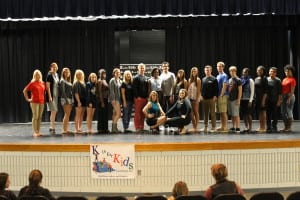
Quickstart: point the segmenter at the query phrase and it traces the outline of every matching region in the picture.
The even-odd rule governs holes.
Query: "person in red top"
[[[30,105],[32,112],[32,119],[33,137],[38,137],[43,135],[40,132],[40,127],[45,101],[45,91],[46,89],[45,84],[42,79],[42,75],[40,71],[36,69],[33,73],[33,77],[30,83],[24,88],[23,93],[26,101],[30,103]],[[28,93],[30,93],[30,98],[28,94]]]
[[[282,97],[281,112],[284,124],[284,129],[281,130],[281,132],[290,132],[293,118],[293,109],[295,101],[295,97],[294,93],[296,85],[296,80],[293,76],[294,70],[295,70],[293,66],[289,65],[286,65],[284,68],[286,78],[283,79],[282,84]]]

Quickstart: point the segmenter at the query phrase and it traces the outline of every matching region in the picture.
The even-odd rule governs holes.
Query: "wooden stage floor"
[[[104,143],[132,143],[136,145],[136,151],[155,151],[159,150],[163,151],[188,150],[202,150],[225,149],[243,149],[266,148],[275,148],[300,147],[300,121],[295,121],[293,124],[293,133],[257,133],[253,134],[221,133],[201,133],[195,134],[179,135],[169,132],[162,131],[158,134],[141,133],[100,134],[88,135],[62,136],[61,131],[61,123],[57,122],[57,133],[55,136],[51,136],[48,130],[49,128],[49,123],[47,122],[42,123],[41,131],[45,136],[38,138],[32,138],[32,132],[31,123],[10,123],[0,124],[0,150],[17,150],[25,147],[26,146],[32,146],[27,151],[38,149],[36,150],[48,151],[52,150],[57,151],[61,149],[68,151],[68,149],[64,147],[69,146],[69,151],[86,151],[89,144]],[[258,126],[258,122],[256,120],[253,125],[255,130]],[[71,121],[70,128],[74,130],[74,125]],[[282,128],[282,123],[280,120],[278,129]],[[203,128],[202,120],[198,127]],[[96,122],[94,122],[92,127],[96,127]],[[83,131],[86,127],[85,123],[83,125]],[[243,124],[241,124],[241,130],[243,130]],[[121,122],[118,127],[122,127]],[[132,123],[130,127],[133,131]],[[54,144],[57,148],[53,148]],[[50,146],[48,150],[46,146]]]

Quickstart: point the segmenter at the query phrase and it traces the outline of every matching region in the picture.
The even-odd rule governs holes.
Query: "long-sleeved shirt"
[[[213,76],[207,76],[202,79],[202,87],[201,94],[204,99],[210,99],[214,97],[218,97],[218,83],[217,79]]]

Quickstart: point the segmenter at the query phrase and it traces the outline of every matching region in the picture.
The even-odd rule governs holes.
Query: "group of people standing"
[[[113,68],[112,77],[107,83],[106,69],[100,69],[98,73],[90,73],[86,83],[84,71],[76,69],[72,83],[70,68],[62,68],[60,79],[57,72],[59,66],[52,62],[44,83],[42,79],[42,73],[38,70],[34,71],[32,80],[23,90],[26,101],[30,102],[32,114],[33,137],[41,137],[40,126],[45,101],[47,104],[47,109],[50,113],[50,133],[56,134],[55,121],[59,102],[64,110],[63,125],[63,134],[73,133],[69,128],[69,121],[71,110],[75,106],[75,133],[80,134],[85,132],[82,128],[82,123],[86,112],[87,133],[94,133],[128,133],[134,131],[129,129],[130,120],[134,109],[134,125],[136,133],[145,131],[144,126],[145,120],[153,132],[158,132],[161,125],[173,127],[177,127],[180,134],[188,132],[240,132],[240,116],[244,119],[246,128],[242,132],[252,132],[252,122],[253,110],[257,114],[260,124],[257,132],[277,131],[278,111],[280,106],[284,125],[283,132],[290,132],[293,118],[293,107],[295,100],[294,93],[297,80],[293,77],[294,67],[287,65],[284,69],[286,77],[281,81],[277,76],[277,68],[273,67],[269,68],[269,76],[266,78],[266,69],[262,66],[257,67],[257,76],[254,80],[250,76],[250,68],[243,68],[241,78],[237,76],[238,70],[236,66],[229,66],[230,77],[224,72],[225,66],[224,62],[217,62],[218,76],[212,76],[213,67],[209,65],[204,66],[204,78],[199,78],[199,68],[191,67],[189,79],[186,78],[184,69],[179,69],[176,75],[169,71],[169,62],[163,62],[160,68],[153,68],[150,77],[145,76],[146,67],[144,63],[139,63],[135,77],[129,70],[124,71],[122,78],[120,68]],[[204,119],[204,125],[203,129],[198,129],[200,117],[199,106],[200,101],[202,102]],[[92,129],[92,121],[96,110],[98,114],[97,132]],[[108,124],[109,102],[112,106],[112,126],[109,131]],[[216,112],[220,114],[220,127],[216,128]],[[118,129],[118,121],[122,117],[123,130]],[[228,129],[228,114],[232,120],[232,127]],[[208,131],[209,116],[211,121],[211,129]],[[186,126],[192,122],[192,128],[188,130]]]

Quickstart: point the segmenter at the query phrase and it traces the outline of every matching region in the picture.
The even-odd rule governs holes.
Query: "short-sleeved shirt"
[[[274,102],[278,101],[279,96],[281,93],[281,81],[280,79],[276,77],[273,79],[270,77],[267,78],[268,82],[268,96],[267,94],[268,98],[267,97],[268,101]]]
[[[242,83],[241,82],[240,78],[236,77],[232,78],[230,78],[229,81],[228,92],[229,96],[229,100],[232,101],[237,100],[238,96],[238,87],[241,86]]]
[[[31,94],[32,103],[36,103],[43,104],[45,103],[45,83],[43,82],[37,81],[33,81],[35,82],[31,82],[26,86],[26,90],[32,93]]]
[[[296,81],[294,77],[287,77],[283,79],[282,84],[282,94],[287,94],[291,92],[291,86],[295,86],[294,87],[296,86]]]
[[[121,86],[121,90],[123,87],[125,90],[125,95],[126,101],[131,102],[133,102],[134,98],[134,94],[133,87],[131,83],[127,83],[127,84],[124,82],[122,82]]]
[[[268,86],[268,81],[266,77],[257,77],[254,82],[255,84],[255,97],[258,102],[260,102],[262,99],[264,94],[267,94]]]
[[[223,72],[224,73],[221,73],[217,75],[218,85],[218,96],[222,95],[221,94],[222,88],[223,88],[223,84],[226,83],[227,85],[228,81],[228,77],[227,74]],[[228,93],[229,92],[225,91],[224,95],[227,95]]]

